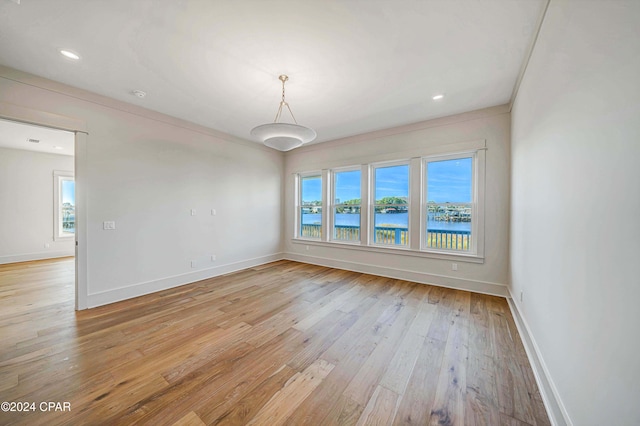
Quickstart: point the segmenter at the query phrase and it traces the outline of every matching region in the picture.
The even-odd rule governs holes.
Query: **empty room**
[[[90,1],[0,0],[0,425],[148,424],[153,425],[640,425],[640,261],[640,3],[636,0],[179,0]]]

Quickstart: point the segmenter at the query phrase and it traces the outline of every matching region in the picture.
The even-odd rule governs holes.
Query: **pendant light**
[[[316,137],[316,132],[312,129],[304,126],[298,125],[289,105],[285,100],[285,83],[289,77],[285,75],[280,75],[278,79],[282,81],[282,98],[276,115],[273,123],[265,124],[256,127],[251,130],[250,134],[261,141],[267,146],[282,151],[288,151],[298,147],[305,143],[313,141]],[[285,123],[279,122],[282,115],[283,106],[286,106],[295,124]]]

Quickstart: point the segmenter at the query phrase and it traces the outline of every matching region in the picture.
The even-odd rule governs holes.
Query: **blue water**
[[[397,213],[393,214],[377,213],[375,215],[377,225],[395,225],[399,227],[407,227],[408,223],[408,213]],[[428,229],[449,230],[460,230],[471,231],[471,222],[454,222],[436,221],[429,217],[427,224]],[[336,225],[359,226],[360,218],[358,214],[352,214],[338,213],[336,216]],[[319,224],[321,221],[321,214],[303,214],[303,224]]]

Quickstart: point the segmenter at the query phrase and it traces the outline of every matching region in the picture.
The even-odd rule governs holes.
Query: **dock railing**
[[[428,229],[427,238],[427,247],[432,248],[463,251],[469,250],[471,241],[471,232],[466,230]],[[379,226],[375,228],[375,234],[374,238],[376,243],[390,245],[408,245],[408,228],[404,227]],[[360,238],[360,227],[349,225],[335,225],[335,231],[334,240],[349,241],[358,241]],[[303,224],[301,228],[301,236],[308,238],[321,238],[321,224]]]

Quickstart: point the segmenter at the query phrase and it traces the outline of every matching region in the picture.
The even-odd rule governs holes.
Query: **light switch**
[[[196,215],[196,211],[195,209],[191,209],[191,216],[195,216]]]
[[[115,230],[116,228],[115,221],[106,221],[104,222],[103,223],[103,229],[106,230]]]

